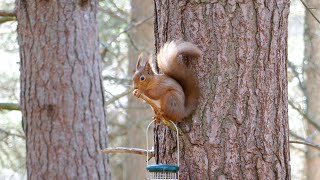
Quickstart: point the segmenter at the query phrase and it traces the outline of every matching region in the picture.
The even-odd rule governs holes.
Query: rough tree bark
[[[103,88],[101,78],[101,72],[96,15],[97,11],[98,0],[80,1],[45,1],[21,0],[16,3],[18,26],[18,38],[20,47],[21,69],[21,108],[24,121],[27,140],[27,161],[28,179],[110,179],[108,159],[101,151],[107,144],[107,129],[104,105]]]
[[[315,119],[320,119],[320,95],[319,91],[320,85],[320,50],[319,52],[320,44],[320,35],[319,24],[311,14],[306,10],[305,21],[305,62],[308,64],[305,66],[306,78],[306,83],[307,105],[307,113]],[[309,180],[318,180],[320,177],[320,173],[319,169],[320,165],[320,152],[316,149],[309,147],[306,156],[306,169],[305,167],[307,178]],[[320,133],[311,125],[309,125],[308,130],[308,137],[311,137],[313,142],[316,144],[320,144]],[[320,7],[320,0],[306,0],[307,4],[316,17],[320,17],[320,13],[319,10],[313,10]],[[317,123],[320,124],[320,122]]]
[[[129,48],[129,57],[128,76],[132,77],[135,69],[137,60],[140,53],[142,52],[146,55],[154,52],[154,47],[153,18],[149,17],[153,15],[153,0],[131,0],[131,23],[135,24],[139,21],[150,18],[147,21],[137,26],[130,31],[128,35],[130,39],[128,42]],[[126,126],[127,132],[126,136],[127,140],[127,146],[131,147],[135,147],[145,149],[146,147],[145,129],[147,125],[152,119],[152,113],[149,106],[145,103],[135,97],[132,94],[128,99],[127,121]],[[125,180],[130,180],[145,179],[145,172],[146,160],[144,156],[127,155],[127,157],[124,163]],[[148,139],[152,140],[152,138]]]
[[[179,125],[186,137],[181,144],[181,163],[180,178],[184,180],[227,179],[290,179],[289,149],[288,140],[287,87],[287,31],[289,7],[289,0],[227,1],[193,1],[161,0],[155,2],[156,21],[155,26],[156,46],[157,52],[165,42],[175,39],[182,38],[195,44],[203,51],[203,57],[196,62],[189,63],[190,68],[198,75],[202,94],[200,99],[200,103],[192,118]],[[159,163],[172,164],[176,162],[176,149],[174,133],[162,126],[157,126],[156,131],[156,158]]]

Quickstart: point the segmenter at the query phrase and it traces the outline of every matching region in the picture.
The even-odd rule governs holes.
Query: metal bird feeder
[[[157,164],[149,165],[149,156],[148,151],[147,152],[147,166],[146,168],[148,172],[147,173],[147,179],[150,180],[179,180],[179,144],[178,129],[176,125],[171,121],[170,121],[175,127],[176,131],[177,141],[177,165]],[[146,135],[147,145],[147,150],[148,150],[149,146],[148,141],[148,131],[150,126],[154,121],[155,120],[151,121],[147,127]]]

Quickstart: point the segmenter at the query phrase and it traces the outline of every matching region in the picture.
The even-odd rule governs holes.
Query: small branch
[[[8,136],[15,136],[20,138],[25,139],[25,136],[18,134],[12,133],[8,131],[1,129],[0,128],[0,133],[3,133],[7,135]]]
[[[294,144],[292,143],[298,144],[302,144],[313,147],[319,150],[320,150],[320,145],[315,144],[307,142],[301,141],[289,141],[289,143],[290,143]]]
[[[106,154],[120,153],[123,154],[131,154],[142,155],[146,156],[148,151],[149,158],[150,157],[154,157],[154,150],[148,150],[136,148],[117,147],[115,148],[107,148],[102,151]]]
[[[127,26],[127,28],[126,28],[122,31],[114,36],[110,38],[109,37],[109,41],[107,43],[110,44],[117,40],[117,38],[121,35],[125,33],[127,33],[128,36],[130,41],[132,40],[130,38],[128,32],[132,29],[139,26],[144,23],[151,19],[153,16],[154,18],[153,14],[152,16],[147,17],[135,23],[133,23]],[[106,44],[106,43],[100,42],[100,43],[103,47],[103,49],[101,53],[101,59],[105,59],[103,58],[105,57],[107,52],[111,53],[111,52]],[[137,47],[134,48],[137,49]],[[131,41],[130,43],[132,43]]]
[[[307,142],[309,141],[304,138],[300,136],[293,132],[294,131],[289,130],[289,134],[293,137],[299,140],[305,141]]]
[[[6,23],[7,22],[14,21],[17,19],[14,17],[4,17],[0,18],[0,24]]]
[[[320,125],[314,120],[309,116],[301,110],[302,109],[298,107],[290,100],[289,99],[288,104],[294,109],[305,119],[319,131],[320,131]]]
[[[127,19],[119,15],[115,12],[109,9],[110,8],[106,9],[102,8],[103,7],[98,7],[98,10],[101,12],[105,13],[114,18],[123,22],[127,23],[128,21]]]
[[[134,49],[134,50],[138,51],[142,51],[140,50],[139,49],[137,45],[136,45],[130,34],[130,33],[127,32],[126,35],[127,33],[128,39],[130,43]]]
[[[19,104],[13,103],[0,103],[0,111],[3,110],[15,110],[20,111],[20,108]]]
[[[103,61],[106,56],[107,52],[109,52],[109,48],[105,46],[102,42],[100,42],[103,47],[102,46],[102,50],[100,54],[101,56],[101,58]]]
[[[121,34],[126,33],[130,30],[141,25],[142,24],[154,17],[153,15],[148,17],[147,17],[135,23],[133,23],[130,25],[125,29],[118,34],[112,38],[111,37],[109,43],[111,43],[115,41]]]
[[[11,17],[17,16],[16,15],[15,11],[14,11],[0,10],[0,16]]]
[[[288,61],[288,66],[292,71],[294,75],[298,80],[300,89],[301,89],[304,94],[305,96],[306,94],[306,90],[304,82],[303,82],[299,76],[299,74],[297,70],[297,68],[292,62]]]
[[[303,144],[314,147],[320,150],[320,145],[317,145],[313,143],[314,142],[307,140],[309,139],[305,139],[305,138],[298,135],[292,131],[289,131],[290,135],[295,138],[299,140],[302,140],[300,141],[289,141],[290,143]]]
[[[106,104],[107,105],[114,103],[114,102],[123,97],[129,94],[133,91],[132,89],[128,89],[128,90],[115,96],[107,101]]]
[[[301,2],[308,11],[320,25],[320,21],[311,10],[312,9],[308,7],[306,3],[302,0],[300,0]]]
[[[118,82],[121,84],[126,83],[130,83],[133,81],[130,79],[122,78],[118,78],[111,76],[105,75],[104,77],[103,75],[103,80],[110,80]]]
[[[129,14],[121,8],[119,8],[113,0],[109,0],[110,4],[118,11],[116,12],[119,12],[123,15],[127,17],[129,16]]]

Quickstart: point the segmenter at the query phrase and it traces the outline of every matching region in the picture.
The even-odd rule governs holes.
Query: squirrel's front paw
[[[161,120],[160,117],[156,116],[155,117],[154,115],[153,120],[155,120],[156,124],[159,124]]]
[[[141,94],[138,89],[134,89],[133,94],[135,96],[138,98],[142,95]]]
[[[160,122],[163,117],[163,112],[159,111],[157,112],[155,112],[155,116],[152,118],[157,122],[155,123],[160,123]]]

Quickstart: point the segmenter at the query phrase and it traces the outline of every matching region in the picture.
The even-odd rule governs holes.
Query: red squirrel
[[[141,63],[142,55],[139,56],[136,67],[136,71],[133,77],[134,87],[134,95],[139,98],[145,99],[140,96],[143,95],[149,98],[149,103],[153,108],[155,112],[155,119],[158,124],[161,118],[175,122],[181,122],[185,118],[189,116],[196,107],[198,103],[199,93],[198,81],[196,76],[192,71],[188,69],[184,62],[179,62],[179,56],[182,55],[189,58],[199,58],[201,55],[201,51],[196,46],[189,42],[181,40],[166,43],[161,49],[157,56],[157,61],[160,71],[164,74],[158,74],[152,69],[150,60],[143,65]]]

